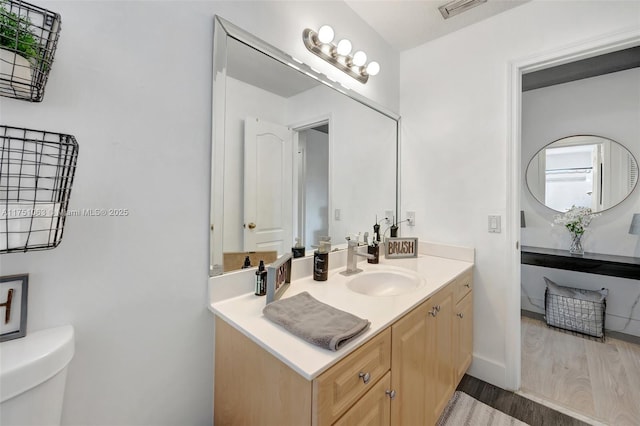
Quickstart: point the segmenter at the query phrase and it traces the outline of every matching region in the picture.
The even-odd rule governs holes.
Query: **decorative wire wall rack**
[[[43,101],[45,87],[52,65],[61,27],[61,19],[60,15],[40,7],[18,0],[0,0],[0,95],[12,98],[35,102]]]
[[[61,241],[77,162],[78,146],[76,139],[70,135],[14,127],[0,126],[0,253],[21,252],[50,249],[58,246]]]
[[[547,325],[559,329],[571,332],[573,334],[597,338],[604,342],[605,338],[605,324],[606,298],[603,298],[600,302],[588,296],[594,293],[594,291],[567,287],[563,287],[576,293],[576,297],[570,297],[551,293],[548,288],[545,291],[545,318]]]

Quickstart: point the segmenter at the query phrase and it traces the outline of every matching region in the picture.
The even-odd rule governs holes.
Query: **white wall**
[[[494,384],[505,386],[507,375],[506,364],[509,352],[516,349],[507,347],[508,295],[519,282],[509,282],[508,275],[512,248],[507,246],[505,229],[520,218],[506,218],[507,205],[509,106],[509,64],[513,61],[550,51],[618,30],[637,28],[640,24],[640,3],[603,1],[578,2],[566,1],[545,2],[535,0],[401,54],[400,111],[403,117],[402,164],[402,211],[412,210],[416,212],[416,228],[403,231],[427,240],[476,247],[474,306],[475,334],[473,374]],[[487,232],[487,215],[503,216],[503,233],[491,234]]]
[[[569,234],[563,226],[552,226],[555,212],[545,207],[534,199],[526,186],[524,177],[529,160],[548,143],[566,136],[578,134],[593,134],[606,137],[618,142],[628,149],[636,159],[640,159],[640,68],[628,70],[525,92],[522,97],[522,186],[521,207],[525,212],[527,227],[521,230],[521,241],[523,245],[567,249],[570,243]],[[610,288],[607,303],[606,328],[640,336],[640,307],[633,313],[634,302],[640,298],[640,288],[635,280],[528,266],[523,266],[521,271],[522,281],[522,308],[536,312],[544,312],[544,275],[562,285],[588,289]],[[640,190],[637,186],[633,193],[624,201],[593,220],[583,239],[583,245],[588,252],[629,256],[640,256],[640,237],[628,234],[632,214],[640,211]]]
[[[72,133],[79,139],[80,151],[70,208],[129,208],[129,217],[69,217],[62,244],[54,250],[0,256],[2,275],[30,272],[28,332],[68,323],[76,326],[76,353],[69,370],[63,424],[94,425],[204,425],[212,423],[212,316],[206,308],[208,265],[212,42],[213,14],[218,14],[394,110],[398,105],[398,55],[343,3],[306,2],[70,1],[36,1],[62,15],[63,26],[59,46],[43,103],[36,104],[4,98],[0,99],[1,124]],[[364,87],[306,52],[300,37],[305,27],[316,28],[329,21],[382,64],[382,71]]]

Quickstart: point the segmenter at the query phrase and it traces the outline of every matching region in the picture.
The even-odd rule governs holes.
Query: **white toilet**
[[[66,378],[67,367],[74,354],[74,328],[68,325],[29,333],[26,337],[0,343],[0,426],[24,425],[60,425]]]

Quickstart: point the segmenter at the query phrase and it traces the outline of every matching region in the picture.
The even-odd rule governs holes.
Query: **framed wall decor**
[[[385,239],[385,259],[404,258],[413,258],[418,257],[418,237],[395,237]]]
[[[26,335],[27,317],[28,281],[28,274],[20,274],[0,277],[0,342],[6,341],[23,337]]]
[[[292,254],[290,253],[286,253],[278,258],[277,260],[267,267],[266,300],[266,304],[268,304],[279,299],[285,291],[289,288],[291,280]]]

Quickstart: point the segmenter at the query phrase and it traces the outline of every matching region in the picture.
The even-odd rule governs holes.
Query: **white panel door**
[[[279,255],[289,251],[292,244],[293,200],[293,130],[281,125],[272,123],[253,117],[247,117],[245,121],[244,188],[244,251],[261,251],[276,250]]]

